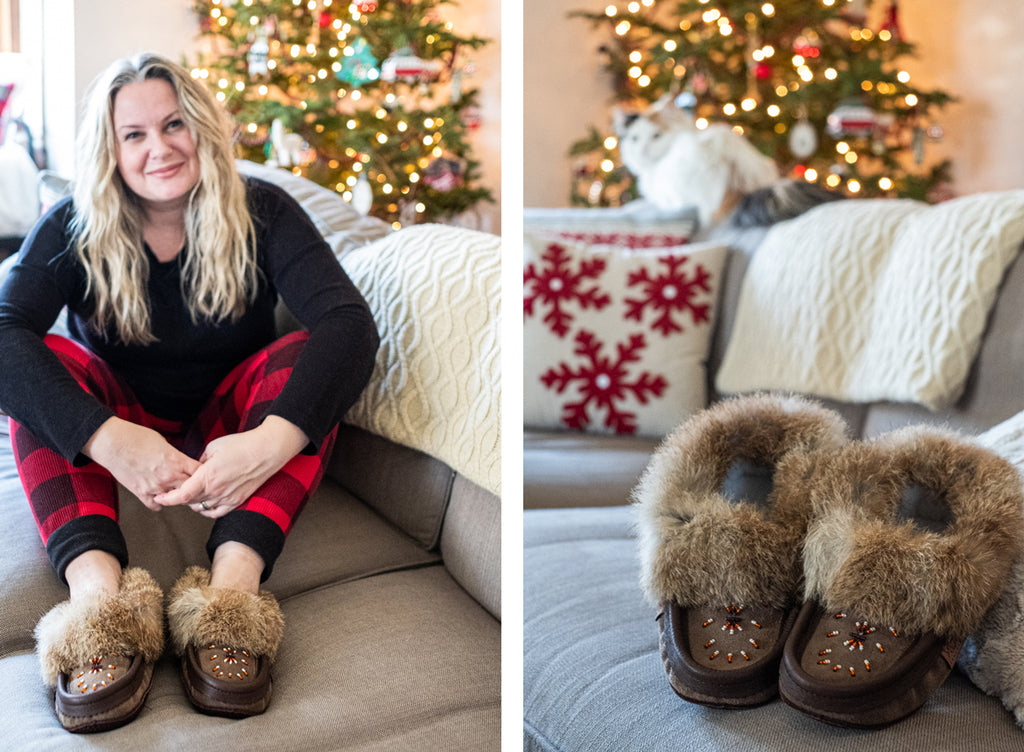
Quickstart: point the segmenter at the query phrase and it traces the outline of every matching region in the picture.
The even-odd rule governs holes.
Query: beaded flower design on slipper
[[[723,662],[727,664],[750,662],[760,657],[761,651],[769,651],[774,647],[776,635],[765,627],[771,616],[766,605],[752,607],[732,604],[716,610],[700,623],[700,630],[694,630],[696,639],[691,644],[702,646],[694,651],[694,657],[700,663],[710,666],[720,666]]]

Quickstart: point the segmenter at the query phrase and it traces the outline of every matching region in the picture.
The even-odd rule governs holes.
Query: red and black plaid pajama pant
[[[116,375],[105,362],[79,344],[60,336],[48,335],[44,341],[83,388],[113,410],[118,417],[159,431],[174,447],[197,459],[209,442],[219,437],[252,429],[261,423],[266,410],[282,389],[309,335],[298,331],[277,340],[242,362],[223,380],[191,426],[159,418],[146,412],[121,378]],[[92,461],[76,466],[40,442],[31,432],[11,419],[11,438],[18,470],[48,554],[62,580],[66,566],[77,556],[89,550],[107,550],[127,566],[127,548],[118,524],[118,486],[109,471]],[[211,558],[218,545],[228,541],[240,541],[257,551],[265,559],[264,580],[268,577],[294,522],[321,479],[337,433],[336,427],[322,442],[316,454],[299,453],[255,492],[246,503],[215,521],[206,547]]]

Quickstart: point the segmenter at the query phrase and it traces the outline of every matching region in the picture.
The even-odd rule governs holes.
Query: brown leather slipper
[[[181,657],[182,681],[189,699],[198,710],[213,715],[238,718],[261,714],[269,706],[272,690],[270,668],[279,646],[283,631],[283,617],[276,601],[270,593],[263,591],[256,595],[234,590],[209,587],[210,573],[201,567],[189,567],[172,589],[168,614],[170,632],[176,649]]]
[[[212,643],[198,647],[193,644],[187,645],[182,660],[182,678],[188,697],[195,707],[208,714],[237,718],[263,713],[269,705],[271,693],[270,661],[264,656],[255,655],[244,649]]]
[[[141,711],[150,688],[154,663],[163,652],[163,594],[151,576],[142,569],[130,568],[123,571],[120,590],[115,596],[101,593],[60,603],[40,620],[36,628],[37,649],[44,681],[55,689],[56,715],[66,730],[78,733],[106,731],[128,723]]]
[[[784,653],[779,679],[780,694],[787,703],[826,723],[855,728],[878,728],[890,725],[916,711],[945,680],[955,664],[964,638],[943,639],[932,633],[907,635],[887,626],[877,626],[864,618],[826,611],[815,601],[803,607],[795,625],[792,639]]]
[[[784,650],[779,680],[783,701],[828,724],[859,728],[877,728],[892,724],[919,709],[950,674],[966,636],[975,629],[998,596],[1019,553],[1023,530],[1021,477],[1009,462],[949,432],[920,427],[895,432],[870,443],[854,443],[821,465],[808,485],[815,511],[805,541],[804,560],[806,601]]]
[[[813,471],[819,453],[835,450],[846,443],[845,428],[839,416],[809,401],[796,398],[759,395],[722,402],[685,421],[657,450],[634,493],[639,519],[642,583],[649,600],[658,604],[661,655],[672,689],[685,700],[713,707],[747,707],[765,703],[777,694],[779,660],[797,611],[801,573],[800,551],[811,508],[802,480]]]

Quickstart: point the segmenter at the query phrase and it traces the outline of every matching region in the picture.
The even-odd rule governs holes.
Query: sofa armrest
[[[454,579],[492,615],[501,620],[501,498],[456,474],[441,536],[441,551],[445,566]]]

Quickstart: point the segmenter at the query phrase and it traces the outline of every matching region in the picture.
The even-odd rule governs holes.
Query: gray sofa
[[[0,525],[9,537],[0,564],[0,675],[5,677],[5,702],[0,714],[5,730],[0,746],[4,750],[137,750],[242,749],[290,751],[335,750],[497,750],[500,744],[500,499],[435,457],[351,425],[343,425],[327,474],[296,524],[266,588],[278,597],[286,620],[284,641],[273,671],[275,696],[266,714],[236,722],[195,713],[182,691],[177,662],[170,652],[158,663],[151,692],[140,716],[126,727],[100,734],[76,736],[63,731],[54,714],[52,693],[41,682],[31,631],[42,614],[68,595],[48,563],[14,466],[5,417],[0,422]],[[166,591],[189,564],[209,565],[203,547],[211,522],[182,508],[154,514],[125,494],[120,507],[132,564],[147,568]]]
[[[957,670],[919,712],[889,728],[868,733],[827,726],[777,701],[750,710],[715,710],[683,702],[670,690],[659,653],[655,610],[641,595],[629,494],[659,438],[604,437],[536,430],[527,426],[524,441],[524,747],[531,752],[686,749],[691,752],[727,750],[848,750],[897,751],[930,749],[948,751],[1024,750],[1024,733],[997,699],[984,694]],[[939,423],[974,434],[989,428],[1024,410],[1024,258],[1018,257],[1004,278],[963,396],[951,409],[933,413],[919,406],[892,403],[850,404],[825,402],[846,417],[853,436],[868,437],[911,423]],[[731,246],[708,366],[710,399],[717,399],[712,382],[729,337],[743,275],[766,230],[721,230],[711,235]]]

